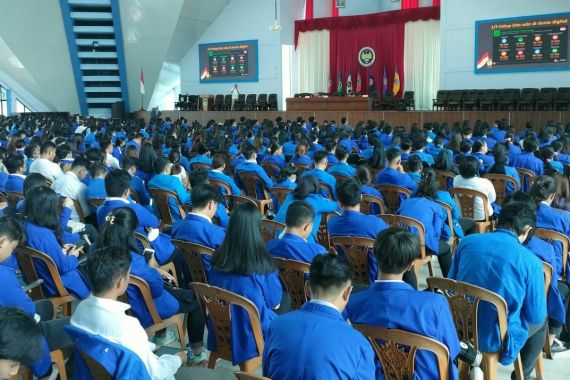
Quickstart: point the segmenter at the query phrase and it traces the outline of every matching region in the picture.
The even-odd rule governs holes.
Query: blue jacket
[[[229,176],[223,173],[216,171],[210,170],[209,173],[208,178],[218,180],[223,182],[230,186],[232,193],[232,195],[240,195],[240,191],[239,187],[235,184],[234,180]],[[227,196],[225,188],[220,187],[220,191],[223,197]]]
[[[544,278],[541,262],[534,254],[520,244],[517,237],[511,231],[497,230],[492,233],[470,235],[463,238],[456,250],[449,274],[450,278],[476,285],[497,293],[505,299],[508,309],[506,338],[502,345],[500,361],[503,365],[509,365],[515,360],[527,339],[529,324],[539,324],[544,322],[546,317],[546,304]],[[496,310],[488,304],[482,303],[479,308],[479,350],[486,352],[497,352],[501,349]]]
[[[91,182],[87,188],[86,193],[86,197],[88,201],[95,199],[106,199],[105,179],[103,178],[94,178]]]
[[[130,189],[135,191],[138,193],[139,197],[140,204],[144,206],[148,206],[150,203],[150,196],[142,179],[135,175],[131,177],[131,184]]]
[[[406,188],[414,193],[417,190],[418,184],[413,180],[405,173],[400,173],[397,169],[387,168],[376,175],[376,183],[382,185],[394,185]]]
[[[234,292],[250,300],[258,308],[263,335],[265,336],[271,323],[277,316],[273,309],[280,305],[283,292],[277,271],[265,274],[254,273],[248,276],[216,272],[212,267],[209,277],[209,284]],[[231,312],[232,360],[233,366],[237,364],[262,354],[257,349],[247,313],[243,308],[233,308]],[[208,322],[208,347],[210,351],[216,352],[215,333],[209,320]]]
[[[319,182],[323,183],[327,185],[331,188],[332,192],[332,199],[336,201],[336,194],[335,189],[336,183],[336,179],[334,176],[323,170],[315,168],[316,169],[311,169],[303,172],[301,177],[304,177],[308,175],[314,175],[319,181]],[[321,188],[321,193],[325,198],[329,195],[327,190]]]
[[[436,196],[436,200],[447,204],[451,206],[452,210],[452,215],[453,229],[456,237],[461,238],[465,235],[460,224],[459,223],[459,219],[461,216],[459,209],[453,198],[451,196],[449,192],[445,191],[438,191]],[[448,240],[451,236],[451,232],[447,222],[444,222],[441,239]]]
[[[206,164],[211,166],[212,164],[212,160],[209,156],[205,155],[197,155],[187,162],[191,170],[192,168],[192,164],[197,163],[201,163]]]
[[[512,159],[512,166],[522,168],[528,169],[534,172],[538,177],[544,173],[544,167],[543,162],[539,159],[532,153],[523,152],[518,155]]]
[[[329,379],[350,380],[354,379],[365,380],[374,380],[374,353],[370,344],[364,336],[350,326],[336,309],[313,302],[308,302],[299,309],[278,318],[272,323],[266,337],[263,355],[263,375],[275,380],[296,379],[312,380]]]
[[[329,236],[342,236],[359,237],[375,239],[379,232],[390,227],[381,219],[374,215],[366,215],[360,212],[345,210],[340,216],[332,218],[328,223],[328,228]],[[368,253],[369,273],[369,279],[371,283],[376,280],[378,273],[378,264],[371,249]]]
[[[339,211],[337,203],[325,198],[320,194],[310,194],[305,200],[310,204],[315,212],[315,215],[313,229],[307,240],[312,243],[316,243],[318,239],[316,239],[319,227],[321,222],[322,214],[328,212]],[[285,219],[288,207],[294,201],[292,193],[288,194],[275,217],[274,220],[278,222],[285,223]]]
[[[360,149],[356,141],[347,139],[343,139],[338,142],[338,145],[344,147],[350,155],[350,152],[351,154],[354,148],[358,154],[360,151]]]
[[[384,198],[382,193],[372,186],[366,184],[362,184],[361,187],[361,193],[364,195],[372,195],[381,198],[384,202]],[[380,214],[380,210],[381,211],[377,205],[371,205],[371,209],[369,211],[370,214],[375,215]]]
[[[328,254],[327,249],[319,244],[306,242],[302,237],[289,233],[285,233],[282,237],[272,240],[267,243],[267,247],[269,251],[273,256],[288,259],[290,259],[307,263],[311,263],[314,257],[320,254]]]
[[[143,362],[135,353],[124,347],[109,341],[97,335],[95,335],[71,325],[69,325],[64,328],[74,342],[75,349],[74,362],[75,378],[86,380],[97,380],[92,377],[88,367],[80,353],[83,352],[87,354],[97,362],[103,366],[113,379],[136,380],[150,380],[150,376]]]
[[[338,162],[338,163],[327,170],[328,173],[332,175],[333,174],[340,174],[345,175],[351,177],[356,173],[356,169],[344,162]]]
[[[504,167],[505,171],[505,174],[514,178],[518,186],[518,189],[521,190],[521,183],[519,174],[516,168],[510,166],[506,166]],[[505,186],[505,190],[506,194],[511,194],[514,190],[512,184],[508,183]],[[490,173],[489,172],[492,167],[493,166],[490,166],[486,169],[486,173]]]
[[[570,214],[564,211],[552,207],[543,203],[542,202],[539,206],[536,217],[536,227],[553,230],[566,235],[566,236],[570,236]],[[562,277],[563,269],[563,256],[562,247],[559,242],[552,242],[552,245],[556,253],[557,258],[558,278]],[[567,264],[567,274],[570,267],[570,261]],[[566,280],[570,283],[570,277]]]
[[[16,192],[23,193],[24,188],[23,184],[24,184],[25,177],[22,177],[18,175],[13,174],[9,174],[4,184],[4,191],[11,191]]]
[[[426,198],[414,197],[405,200],[401,202],[400,207],[397,211],[397,214],[400,215],[413,218],[419,221],[424,225],[425,233],[425,245],[432,253],[437,255],[439,251],[439,241],[441,238],[443,227],[447,225],[447,214],[443,207],[435,202]],[[418,232],[414,227],[411,232],[418,236]]]
[[[78,269],[79,263],[77,257],[70,255],[65,255],[62,251],[62,247],[58,241],[54,232],[47,228],[39,226],[30,222],[26,222],[24,227],[28,240],[27,245],[46,254],[51,257],[55,264],[62,280],[63,284],[68,291],[79,299],[85,299],[89,295],[90,290]],[[43,263],[34,259],[35,266],[39,277],[45,281],[41,286],[48,297],[57,295],[55,286],[47,268]]]
[[[256,163],[244,161],[243,163],[237,166],[235,170],[234,177],[235,182],[239,188],[245,191],[245,185],[241,181],[239,177],[239,173],[255,173],[259,176],[261,183],[258,181],[256,181],[256,194],[258,199],[263,198],[262,183],[268,191],[273,187],[273,182],[262,167]]]
[[[282,145],[283,149],[283,154],[285,157],[290,156],[294,156],[297,144],[298,143],[291,141],[287,141]]]
[[[225,230],[224,228],[209,222],[208,220],[200,216],[192,214],[187,214],[185,219],[175,223],[172,230],[172,238],[175,239],[186,241],[216,249],[222,244],[225,236]],[[206,274],[210,271],[210,257],[202,257],[202,260]]]
[[[292,163],[296,163],[308,165],[311,167],[313,166],[313,160],[307,156],[305,155],[303,156],[295,156],[289,161]]]
[[[419,157],[423,163],[425,163],[431,166],[434,164],[434,159],[431,155],[426,153],[422,151],[416,151],[411,154],[412,156],[415,155]]]
[[[176,193],[181,204],[186,205],[191,204],[191,198],[189,192],[184,187],[181,182],[177,177],[166,174],[157,174],[148,183],[148,189],[158,189],[171,191]],[[168,200],[170,212],[174,221],[180,220],[181,217],[176,200],[171,197]]]
[[[450,361],[449,365],[450,379],[458,379],[458,371],[453,362],[460,350],[457,332],[453,321],[448,303],[444,296],[436,293],[417,291],[404,282],[393,282],[379,281],[372,284],[369,289],[353,294],[350,299],[346,310],[351,323],[371,325],[391,329],[400,329],[428,337],[443,343],[448,348],[450,355]],[[420,349],[416,354],[414,379],[420,380],[439,380],[438,368],[432,354]],[[377,379],[384,379],[383,373],[378,362]]]
[[[327,153],[327,159],[329,164],[331,165],[335,165],[339,162],[334,153]]]

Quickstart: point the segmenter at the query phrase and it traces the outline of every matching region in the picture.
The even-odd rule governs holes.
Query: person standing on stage
[[[235,104],[238,99],[240,93],[238,89],[238,85],[236,84],[233,85],[235,86],[231,89],[230,93],[232,97],[232,102],[231,109],[234,110],[235,110]]]

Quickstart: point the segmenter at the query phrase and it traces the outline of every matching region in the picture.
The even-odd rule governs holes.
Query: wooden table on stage
[[[330,97],[326,98],[320,97],[313,97],[309,98],[286,98],[287,111],[367,111],[372,110],[372,98],[366,97]]]

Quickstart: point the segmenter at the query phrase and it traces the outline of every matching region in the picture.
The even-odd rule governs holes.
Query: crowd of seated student
[[[2,159],[7,170],[3,191],[24,192],[25,199],[12,211],[25,214],[26,244],[52,257],[68,291],[82,301],[70,323],[134,350],[154,378],[166,378],[175,373],[182,362],[203,363],[208,355],[202,347],[204,322],[191,289],[176,291],[164,287],[161,280],[170,276],[158,267],[173,262],[182,285],[192,280],[173,238],[214,248],[213,257],[202,257],[209,283],[246,297],[258,307],[265,341],[264,374],[276,379],[297,377],[305,364],[322,376],[335,371],[371,378],[382,375],[368,342],[343,322],[343,308],[352,322],[407,330],[434,338],[448,346],[451,362],[457,356],[458,342],[446,302],[441,295],[417,291],[418,282],[412,266],[418,252],[417,232],[388,227],[374,208],[361,213],[362,194],[383,197],[374,185],[395,185],[407,188],[413,194],[392,212],[417,219],[424,224],[427,255],[436,255],[443,275],[485,287],[505,297],[510,310],[525,309],[520,315],[508,314],[513,344],[504,350],[501,362],[508,365],[520,351],[526,377],[537,362],[539,338],[549,331],[554,352],[567,351],[568,285],[553,284],[546,309],[538,258],[551,264],[559,277],[562,273],[562,247],[528,236],[534,226],[570,234],[570,221],[561,209],[568,209],[568,182],[563,165],[570,150],[569,130],[548,122],[538,137],[531,128],[516,136],[503,119],[490,126],[478,121],[472,129],[468,124],[411,126],[410,130],[369,121],[353,128],[345,122],[283,121],[229,120],[221,124],[211,121],[206,124],[153,120],[148,124],[136,122],[90,121],[86,130],[77,119],[51,122],[30,115],[4,123],[0,139],[12,151]],[[189,351],[179,356],[156,357],[141,340],[150,321],[141,300],[126,279],[127,270],[148,282],[157,309],[164,318],[180,313],[188,314]],[[326,223],[330,237],[347,236],[375,239],[374,249],[368,252],[370,288],[360,291],[349,301],[351,271],[341,251],[338,258],[330,257],[316,237],[325,213],[340,212]],[[228,216],[225,194],[207,180],[219,180],[228,185],[234,195],[246,194],[243,173],[257,174],[256,199],[276,186],[292,189],[281,204],[274,198],[275,220],[287,225],[278,238],[264,244],[261,233],[261,214],[252,204],[237,205]],[[289,302],[280,282],[272,256],[313,263],[309,285],[313,300],[291,314]],[[488,205],[476,199],[475,220],[481,220],[485,207],[492,219],[498,219],[496,232],[474,235],[475,221],[461,216],[453,198],[439,183],[435,169],[457,173],[450,186],[479,190],[487,195]],[[506,190],[514,199],[497,208],[495,190],[485,173],[506,174],[522,184],[515,167],[526,168],[541,176],[526,188],[531,197],[525,201],[512,187]],[[245,311],[232,311],[233,364],[258,356]],[[176,222],[171,230],[159,230],[159,213],[148,191],[154,189],[174,191],[182,204],[193,206],[183,219],[174,203],[170,204]],[[312,339],[322,339],[314,326],[320,323],[355,344],[347,353],[332,342],[313,352],[292,352],[291,348],[309,345]],[[0,297],[0,306],[18,306],[48,322],[54,316],[47,311],[35,312],[27,295]],[[19,289],[15,259],[8,252],[0,262],[0,273],[12,289]],[[438,201],[451,206],[453,233],[462,240],[452,259],[446,211]],[[420,378],[431,378],[437,370],[420,354],[415,365]],[[497,323],[490,316],[481,329],[489,337],[480,347],[496,350],[497,342],[490,332]],[[146,235],[155,253],[145,257],[134,240],[134,231]],[[0,219],[0,253],[3,239],[16,244],[24,238],[1,227],[13,219]],[[30,366],[38,377],[46,374],[47,347],[42,347],[42,358]],[[53,284],[41,263],[37,265],[46,295],[54,295]],[[123,314],[127,306],[115,300],[126,291],[136,320]],[[300,356],[293,367],[280,365],[283,355]],[[54,343],[44,330],[49,348],[72,345],[69,341]],[[156,342],[166,343],[172,338],[163,330],[155,335]],[[280,169],[268,174],[260,163],[273,162]],[[82,245],[88,256],[87,265],[78,264]],[[417,327],[419,321],[437,318],[439,324]],[[501,266],[501,273],[488,273],[479,268]],[[215,350],[214,332],[210,331],[207,348]],[[313,167],[299,175],[295,163]],[[103,203],[96,208],[87,202],[96,200]],[[450,363],[452,378],[456,376],[455,364]],[[80,214],[87,217],[76,229]],[[118,326],[108,327],[114,318]],[[497,287],[504,278],[505,288]],[[192,165],[210,166],[209,170]]]

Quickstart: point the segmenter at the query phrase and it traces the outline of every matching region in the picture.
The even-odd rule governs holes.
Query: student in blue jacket
[[[241,150],[245,160],[244,162],[240,164],[235,168],[234,179],[239,188],[245,191],[245,187],[240,178],[240,173],[254,173],[258,175],[260,181],[256,181],[256,194],[258,199],[261,199],[263,194],[262,185],[268,190],[273,187],[273,182],[262,167],[257,162],[257,155],[255,147],[247,141],[242,146]]]
[[[24,227],[28,238],[27,245],[46,254],[53,260],[62,280],[63,284],[68,291],[79,299],[86,299],[90,292],[89,287],[79,269],[78,257],[83,250],[70,244],[62,244],[62,236],[60,222],[59,199],[55,192],[46,186],[39,186],[30,190],[25,199],[24,212],[26,219]],[[35,264],[39,277],[45,281],[42,286],[46,296],[55,296],[57,292],[55,286],[47,268],[42,262],[36,262]]]
[[[314,169],[307,170],[303,172],[302,177],[309,175],[314,175],[318,179],[320,183],[326,184],[332,192],[330,195],[328,189],[321,189],[321,194],[328,199],[329,195],[332,200],[336,200],[335,188],[336,186],[336,178],[332,175],[326,171],[328,163],[327,154],[325,151],[317,151],[314,155]]]
[[[537,139],[531,136],[524,139],[523,142],[523,152],[512,159],[512,166],[527,169],[532,171],[536,176],[541,176],[544,172],[544,167],[543,163],[540,159],[535,156],[535,153],[538,149],[538,143]],[[523,189],[525,191],[527,191],[527,185],[525,182]]]
[[[285,167],[286,162],[283,156],[283,149],[282,145],[277,142],[273,142],[270,146],[268,151],[272,154],[265,154],[262,162],[269,162],[278,165],[281,169]],[[278,176],[278,171],[274,169],[274,176]]]
[[[9,192],[14,192],[23,193],[23,184],[26,177],[25,174],[26,170],[25,157],[19,154],[10,154],[3,162],[9,174],[4,185],[4,191]]]
[[[310,269],[309,290],[311,294],[311,300],[297,310],[282,316],[273,321],[266,336],[263,355],[263,375],[275,380],[302,379],[348,379],[371,380],[376,379],[375,373],[374,354],[370,344],[364,336],[350,326],[344,319],[342,314],[350,297],[352,270],[351,266],[344,258],[328,255],[321,255],[314,258]]]
[[[349,153],[342,145],[338,145],[335,151],[335,156],[339,162],[328,169],[327,172],[332,175],[333,174],[339,174],[347,176],[353,176],[357,170],[351,166],[347,162],[349,157]]]
[[[272,240],[267,243],[267,247],[272,256],[309,263],[313,261],[314,257],[321,254],[328,254],[327,249],[319,244],[307,242],[307,238],[311,234],[314,222],[315,212],[309,203],[300,200],[294,202],[289,205],[286,216],[286,231],[276,239]]]
[[[185,205],[190,205],[190,195],[182,183],[179,178],[170,174],[172,166],[172,164],[167,158],[159,157],[152,163],[155,171],[155,175],[148,183],[149,190],[156,189],[171,191],[177,194],[180,204]],[[181,217],[177,202],[174,198],[170,197],[168,201],[170,211],[173,221],[181,220]]]
[[[202,143],[197,143],[193,148],[194,152],[198,154],[191,159],[190,159],[188,163],[191,170],[193,170],[193,164],[198,163],[205,164],[209,166],[211,166],[212,162],[212,160],[209,156],[209,151],[206,146]]]
[[[86,190],[86,199],[89,201],[99,199],[106,199],[105,182],[105,176],[107,172],[105,165],[102,163],[93,163],[89,169],[90,174],[92,179]],[[90,206],[94,211],[95,209],[90,203]]]
[[[274,220],[285,224],[287,209],[292,202],[296,200],[305,200],[312,206],[315,212],[315,219],[311,235],[306,239],[312,243],[316,243],[318,239],[316,239],[323,213],[328,213],[339,210],[337,203],[323,197],[320,192],[320,186],[317,178],[313,175],[309,175],[300,179],[294,191],[288,194],[284,202],[280,206]]]
[[[278,316],[276,312],[279,308],[284,312],[290,310],[290,305],[282,304],[283,292],[279,278],[277,268],[272,257],[264,244],[261,232],[261,216],[256,206],[251,204],[240,204],[233,209],[224,241],[212,256],[209,280],[210,285],[220,287],[243,296],[255,304],[259,312],[262,331],[265,337],[271,322]],[[236,365],[261,354],[257,349],[246,311],[240,308],[233,308],[231,321],[232,351],[232,363]],[[216,351],[215,331],[211,329],[209,324],[208,347],[212,352]]]
[[[143,206],[150,206],[150,196],[146,188],[144,181],[136,175],[137,169],[137,161],[132,157],[124,156],[122,165],[123,169],[129,173],[131,177],[131,183],[130,190],[136,192],[139,199],[138,203]]]
[[[223,154],[215,154],[212,160],[212,164],[211,169],[208,176],[209,178],[224,182],[226,184],[231,188],[231,195],[240,195],[240,190],[232,178],[224,173],[225,167],[225,160]],[[220,187],[220,192],[223,197],[227,196],[225,187]]]
[[[149,286],[156,309],[163,320],[178,314],[188,314],[187,332],[189,341],[188,361],[197,364],[206,360],[206,355],[202,348],[202,343],[205,327],[205,323],[197,300],[192,290],[177,288],[165,289],[163,279],[173,282],[174,278],[169,273],[159,268],[151,267],[152,261],[147,262],[146,258],[139,249],[134,233],[138,224],[136,213],[128,207],[121,207],[113,210],[108,214],[97,243],[96,247],[116,247],[127,249],[131,256],[131,274],[144,279]],[[144,300],[136,287],[128,285],[127,294],[133,312],[144,328],[148,327],[153,324],[152,319],[149,313]],[[165,334],[158,334],[159,338],[165,339]],[[96,256],[96,250],[91,253]]]
[[[535,210],[524,202],[511,202],[502,207],[495,232],[470,235],[463,238],[454,255],[449,277],[461,281],[482,287],[496,293],[505,299],[508,311],[506,340],[501,343],[497,332],[497,314],[494,308],[484,303],[479,308],[479,349],[484,352],[500,352],[499,362],[504,365],[512,364],[520,353],[525,378],[529,378],[542,351],[547,331],[545,285],[541,261],[520,243],[526,240],[536,221]]]
[[[401,151],[395,148],[391,148],[386,152],[387,166],[385,170],[379,173],[376,177],[376,183],[382,185],[394,185],[404,187],[413,192],[416,191],[418,184],[405,173],[401,164]]]
[[[291,163],[298,164],[302,164],[310,166],[314,165],[313,164],[313,162],[310,157],[307,156],[308,148],[306,142],[302,142],[297,145],[297,146],[295,150],[295,154],[290,161]]]
[[[400,207],[396,214],[416,219],[423,224],[425,233],[425,243],[427,254],[436,255],[442,271],[443,276],[447,278],[452,259],[451,250],[444,235],[445,228],[449,229],[447,221],[447,213],[443,207],[436,202],[437,198],[437,188],[433,185],[438,182],[437,174],[432,170],[426,170],[422,177],[417,191],[412,197],[401,202]],[[418,233],[414,228],[413,230],[414,235]],[[446,237],[449,238],[449,232]]]
[[[397,227],[392,227],[378,234],[374,246],[374,255],[378,261],[380,270],[377,279],[368,290],[355,293],[349,301],[346,309],[348,317],[352,324],[363,324],[392,329],[400,329],[431,338],[445,345],[449,352],[449,379],[456,380],[458,376],[457,368],[453,362],[460,351],[459,340],[447,300],[441,294],[419,291],[402,281],[404,273],[413,271],[414,260],[418,257],[420,248],[418,239],[411,233]],[[425,380],[435,380],[440,378],[438,367],[431,354],[420,349],[415,356],[415,378]],[[376,379],[384,378],[380,363],[377,362]]]
[[[508,157],[506,149],[502,145],[498,144],[495,148],[493,153],[494,159],[494,164],[487,168],[487,173],[492,174],[500,174],[507,175],[514,178],[517,184],[517,188],[521,191],[521,184],[520,177],[516,168],[507,165],[508,163]],[[510,183],[505,184],[505,190],[506,194],[511,194],[514,190],[514,186]]]
[[[362,195],[360,189],[360,183],[355,179],[351,178],[337,184],[336,190],[339,204],[342,210],[342,214],[329,220],[328,225],[329,236],[339,236],[360,237],[374,239],[380,231],[388,228],[388,225],[381,219],[374,215],[366,215],[360,212],[360,206]],[[369,251],[368,256],[369,274],[370,282],[373,282],[377,275],[378,271],[378,264],[371,251]],[[415,276],[413,282],[415,285]]]

